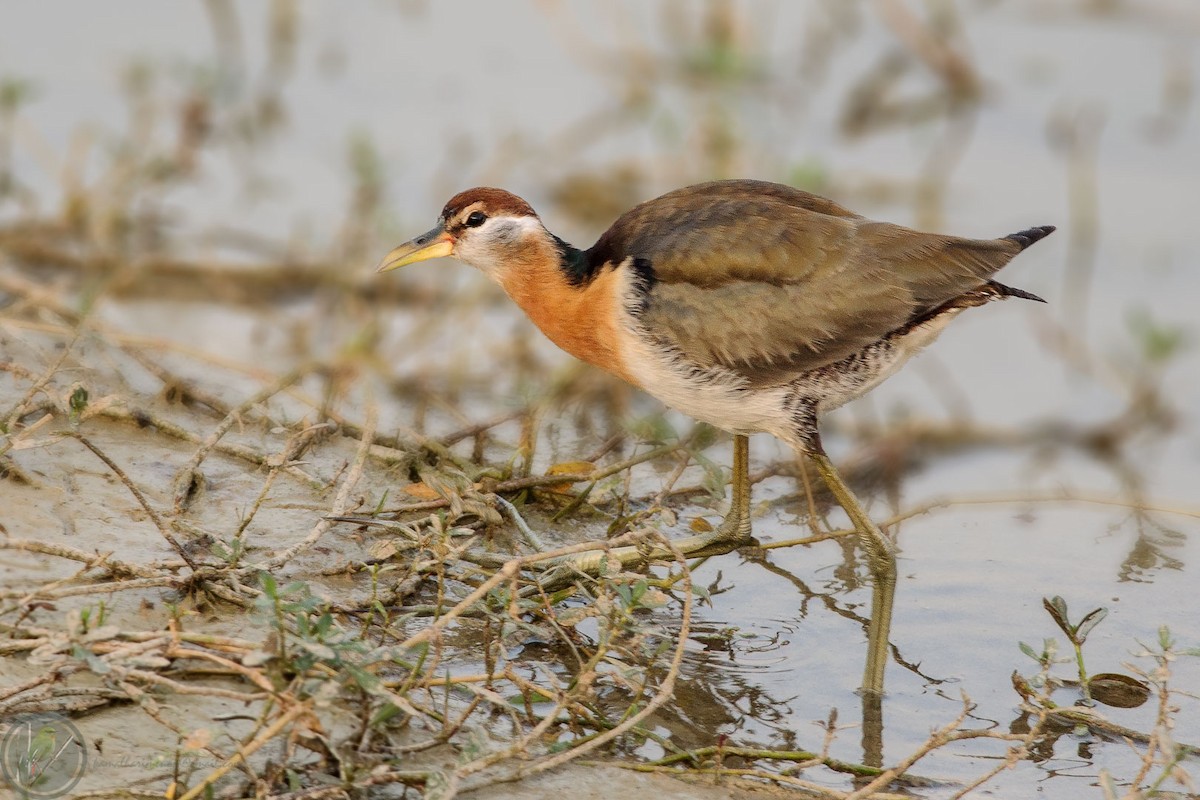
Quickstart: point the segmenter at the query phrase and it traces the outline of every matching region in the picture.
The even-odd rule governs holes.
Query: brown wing
[[[727,181],[684,188],[635,207],[611,226],[588,255],[618,264],[628,257],[649,259],[656,277],[641,318],[648,332],[701,367],[721,366],[741,374],[755,385],[781,384],[806,371],[837,361],[898,329],[913,318],[982,285],[1023,247],[1013,239],[973,240],[921,233],[890,224],[869,221],[824,198],[777,184],[752,181]]]

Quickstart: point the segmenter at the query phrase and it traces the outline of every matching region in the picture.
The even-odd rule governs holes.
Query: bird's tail
[[[992,301],[1013,297],[1031,300],[1045,303],[1044,299],[1030,292],[993,281],[989,281],[982,286],[963,294],[940,307],[935,313],[954,308],[966,308],[980,306]]]
[[[988,281],[984,286],[972,293],[969,293],[959,300],[975,305],[994,299],[1000,299],[1014,297],[1045,303],[1044,299],[1030,292],[993,281]],[[1032,227],[1003,237],[1002,241],[1014,242],[1019,248],[1019,252],[1024,250],[1053,233],[1057,227],[1050,225]]]
[[[1027,249],[1028,247],[1046,237],[1056,230],[1055,226],[1048,225],[1044,226],[1037,226],[1003,237],[1005,239],[1014,242],[1019,245],[1021,250]],[[1023,295],[1013,295],[1016,296],[1025,296]]]
[[[995,281],[990,281],[987,285],[995,294],[1002,298],[1013,297],[1020,298],[1044,303],[1048,301],[1035,294],[1021,289],[1005,285]]]

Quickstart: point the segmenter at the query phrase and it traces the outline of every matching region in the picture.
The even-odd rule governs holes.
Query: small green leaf
[[[703,450],[715,443],[718,436],[718,430],[714,427],[706,423],[700,422],[695,425],[692,431],[692,435],[691,448],[698,451]]]
[[[354,664],[342,664],[347,672],[359,687],[369,693],[376,693],[381,685],[381,680],[377,675]]]
[[[72,423],[77,422],[88,406],[89,393],[83,386],[77,386],[72,393],[69,400],[69,418]]]
[[[21,105],[36,95],[35,84],[31,81],[24,78],[6,77],[0,80],[0,112],[11,114]]]
[[[1088,635],[1107,615],[1108,612],[1106,608],[1101,607],[1093,610],[1086,615],[1075,628],[1074,641],[1081,645],[1085,642]]]
[[[427,800],[450,800],[456,793],[456,787],[452,786],[451,782],[444,772],[437,771],[430,773],[425,782],[423,797]]]
[[[723,499],[728,480],[725,471],[716,463],[701,455],[697,454],[692,457],[702,468],[704,472],[704,478],[701,485],[714,499]]]
[[[661,444],[671,441],[678,441],[678,434],[663,414],[658,414],[634,421],[629,427],[636,438],[651,444]]]
[[[1022,652],[1035,661],[1041,662],[1041,656],[1029,645],[1024,642],[1019,642],[1019,647]]]
[[[402,713],[398,707],[391,703],[383,703],[371,719],[369,723],[371,727],[376,727],[386,722],[397,715]]]
[[[1148,310],[1139,309],[1129,313],[1128,324],[1131,335],[1140,347],[1146,360],[1152,363],[1162,363],[1169,360],[1191,344],[1187,330],[1180,325],[1162,322],[1154,318]]]
[[[553,698],[538,691],[534,690],[530,690],[527,695],[517,694],[512,695],[505,699],[513,706],[524,708],[526,701],[531,704],[552,702]]]
[[[1043,605],[1054,621],[1067,636],[1073,640],[1074,629],[1069,621],[1067,603],[1060,595],[1049,599],[1043,598]]]
[[[309,589],[308,585],[302,581],[294,581],[285,585],[282,590],[282,594],[286,596],[297,596],[301,598],[310,598]]]
[[[648,587],[648,582],[644,579],[634,582],[631,588],[630,604],[636,606],[640,606],[642,598]]]
[[[72,655],[76,658],[84,661],[93,673],[99,675],[105,675],[111,672],[111,668],[108,663],[104,661],[98,656],[90,650],[75,644],[72,648]]]
[[[326,645],[313,641],[301,640],[297,642],[298,646],[316,657],[320,659],[332,660],[336,658],[336,654],[334,650]]]
[[[1167,625],[1161,625],[1158,630],[1160,648],[1165,651],[1170,649],[1174,646],[1174,641],[1169,628]]]

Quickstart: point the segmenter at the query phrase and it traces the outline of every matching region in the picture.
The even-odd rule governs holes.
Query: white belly
[[[719,370],[703,371],[690,368],[632,332],[631,326],[621,326],[621,354],[629,374],[642,388],[668,406],[728,432],[742,434],[769,432],[787,441],[795,439],[795,421],[789,411],[797,396],[815,400],[818,412],[828,411],[862,395],[892,375],[924,347],[932,342],[959,310],[954,309],[901,336],[882,341],[841,362],[796,376],[795,380],[785,386],[756,389],[746,388],[736,376]]]
[[[785,387],[750,390],[739,388],[736,377],[715,373],[698,372],[682,366],[627,331],[622,343],[622,355],[629,374],[643,389],[669,407],[728,432],[740,434],[770,432],[787,436],[790,423],[784,410],[784,400],[789,390]]]

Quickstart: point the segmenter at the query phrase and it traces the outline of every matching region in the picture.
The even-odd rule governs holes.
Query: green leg
[[[711,532],[689,537],[676,543],[681,552],[690,557],[698,557],[724,554],[752,542],[750,510],[751,486],[749,472],[749,438],[745,435],[735,435],[733,439],[733,456],[731,481],[732,491],[730,509],[717,529]]]
[[[809,454],[826,484],[850,518],[858,534],[860,544],[867,556],[869,568],[873,578],[872,611],[868,628],[868,656],[864,672],[863,687],[865,692],[882,693],[884,673],[888,658],[889,637],[897,575],[894,546],[873,522],[823,450],[817,449]]]
[[[746,435],[735,435],[733,441],[733,456],[731,481],[732,493],[730,509],[717,531],[717,540],[743,543],[751,540],[750,500],[751,493],[749,471],[749,441]]]
[[[839,503],[849,516],[860,538],[860,543],[867,555],[873,572],[878,568],[890,562],[894,564],[894,548],[891,542],[872,521],[849,487],[845,483],[829,458],[824,452],[817,452],[810,455],[819,473]]]

